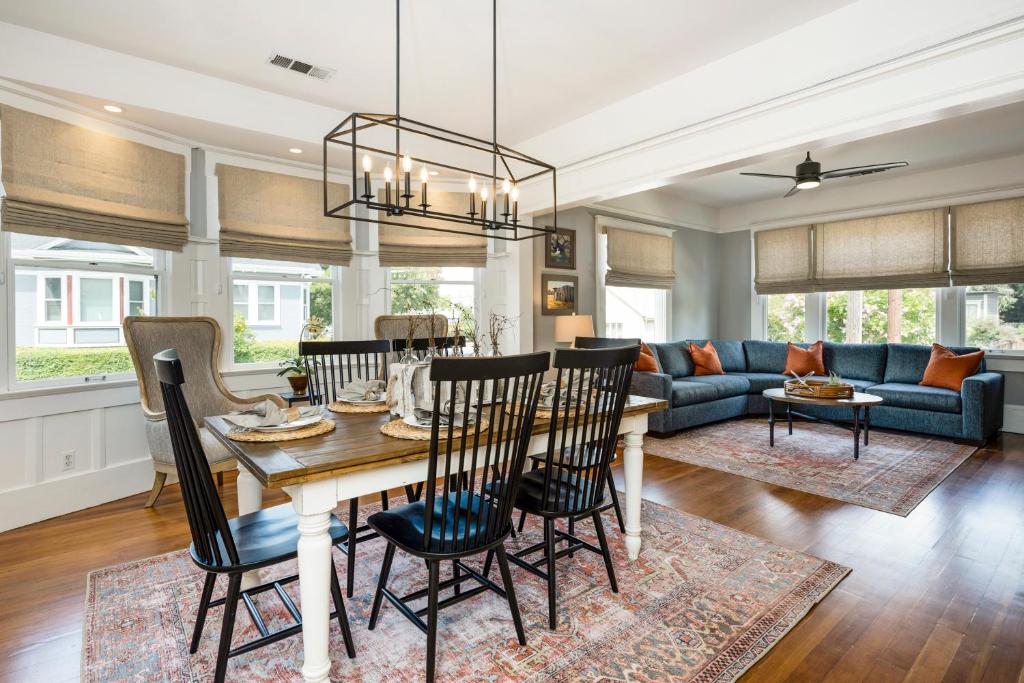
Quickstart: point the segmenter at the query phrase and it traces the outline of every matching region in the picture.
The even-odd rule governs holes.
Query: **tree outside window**
[[[968,345],[994,350],[1009,351],[1024,351],[1024,283],[994,285],[977,285],[967,287],[965,294],[965,307],[966,341]]]
[[[767,320],[767,341],[802,341],[805,336],[806,306],[806,295],[795,294],[775,294],[766,296]]]
[[[936,339],[936,289],[916,289],[851,291],[827,293],[826,298],[827,340],[833,342],[864,343],[895,343],[932,344]]]

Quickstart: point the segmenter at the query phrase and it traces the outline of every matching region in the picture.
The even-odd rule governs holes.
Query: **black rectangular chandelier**
[[[396,105],[394,114],[351,113],[323,138],[323,182],[324,214],[329,217],[447,233],[466,234],[467,230],[450,225],[477,226],[485,236],[504,241],[519,241],[554,233],[557,228],[557,172],[555,167],[497,142],[496,0],[492,0],[492,140],[486,140],[404,117],[400,114],[400,0],[396,0]],[[523,224],[519,217],[519,184],[542,178],[550,178],[553,225],[541,227]],[[328,151],[332,145],[346,147],[350,156],[352,197],[341,204],[332,207],[328,197]],[[431,177],[440,174],[433,168],[468,177],[464,206],[453,206],[451,200],[431,204]],[[374,174],[375,159],[385,164],[375,186]],[[354,216],[349,209],[356,206],[367,208],[367,215]],[[413,164],[419,164],[418,185],[414,186],[412,176]],[[447,154],[449,149],[453,158],[442,161],[435,157]],[[425,153],[410,154],[411,149],[432,151]],[[452,180],[445,177],[444,183],[450,189]],[[535,182],[530,189],[544,187]]]

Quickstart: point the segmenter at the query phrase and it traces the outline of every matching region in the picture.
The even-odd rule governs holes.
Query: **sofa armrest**
[[[1004,379],[1000,373],[984,372],[966,378],[962,383],[961,394],[964,425],[964,438],[979,442],[983,441],[1001,429],[1003,421]]]
[[[632,376],[630,391],[631,394],[670,401],[672,388],[672,376],[664,373],[658,373],[635,371]]]

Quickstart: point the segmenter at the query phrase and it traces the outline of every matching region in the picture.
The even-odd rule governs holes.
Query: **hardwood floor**
[[[747,674],[744,681],[1024,681],[1024,436],[1005,435],[965,461],[907,519],[719,472],[650,456],[646,459],[644,497],[784,545],[851,566],[854,571]],[[155,509],[142,509],[145,493],[0,535],[0,681],[58,681],[78,680],[86,572],[93,569],[182,548],[188,543],[188,530],[177,486],[167,488]],[[235,514],[234,475],[229,477],[222,493],[229,514]],[[285,501],[283,494],[267,494],[266,505]]]

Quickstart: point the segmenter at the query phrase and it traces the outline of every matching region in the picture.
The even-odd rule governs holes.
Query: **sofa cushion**
[[[961,393],[947,389],[908,383],[883,383],[871,387],[865,392],[883,398],[884,404],[893,407],[950,413],[961,413]]]
[[[856,392],[865,392],[866,389],[880,384],[881,383],[870,379],[855,379],[843,377],[841,381],[853,385]]]
[[[671,342],[651,345],[657,355],[662,372],[676,378],[692,375],[694,370],[693,362],[689,354],[687,342]]]
[[[725,398],[734,396],[745,395],[750,391],[751,385],[747,378],[737,374],[724,374],[720,375],[713,375],[695,376],[686,380],[692,382],[706,384],[713,386],[717,392],[717,398]]]
[[[723,370],[726,372],[742,372],[746,371],[746,360],[742,341],[730,340],[709,340],[702,339],[698,340],[689,340],[690,342],[702,347],[707,341],[711,342],[717,353]]]
[[[827,371],[837,373],[843,380],[871,380],[876,384],[884,381],[886,368],[887,350],[887,344],[848,344],[826,343],[824,349],[824,363]]]
[[[904,344],[889,344],[884,382],[891,383],[917,384],[921,381],[931,356],[932,346]],[[975,347],[949,347],[954,353],[961,354],[980,351]],[[985,365],[983,361],[976,372],[985,372]]]
[[[701,345],[690,342],[688,345],[689,354],[694,365],[694,375],[698,376],[717,375],[722,375],[724,372],[717,351],[712,343],[709,341]]]
[[[746,371],[760,373],[782,373],[786,365],[787,351],[787,344],[783,342],[772,342],[752,340],[743,342],[746,359]]]
[[[742,377],[748,380],[750,387],[748,394],[761,394],[764,390],[772,388],[782,388],[787,376],[777,373],[743,372],[745,373],[735,373],[735,376]]]
[[[960,355],[939,344],[933,344],[930,359],[920,384],[935,387],[945,388],[959,392],[965,378],[976,373],[985,355],[984,350]]]
[[[635,371],[648,372],[660,372],[660,368],[654,351],[645,343],[641,342],[641,347],[639,356],[634,366]]]
[[[714,385],[707,383],[700,383],[687,380],[676,380],[672,382],[672,407],[678,407],[713,401],[718,398],[718,391]]]
[[[787,343],[787,354],[786,365],[783,371],[785,375],[795,374],[801,376],[811,374],[819,376],[827,375],[823,359],[823,342],[819,340],[808,346],[802,347],[792,343]]]

